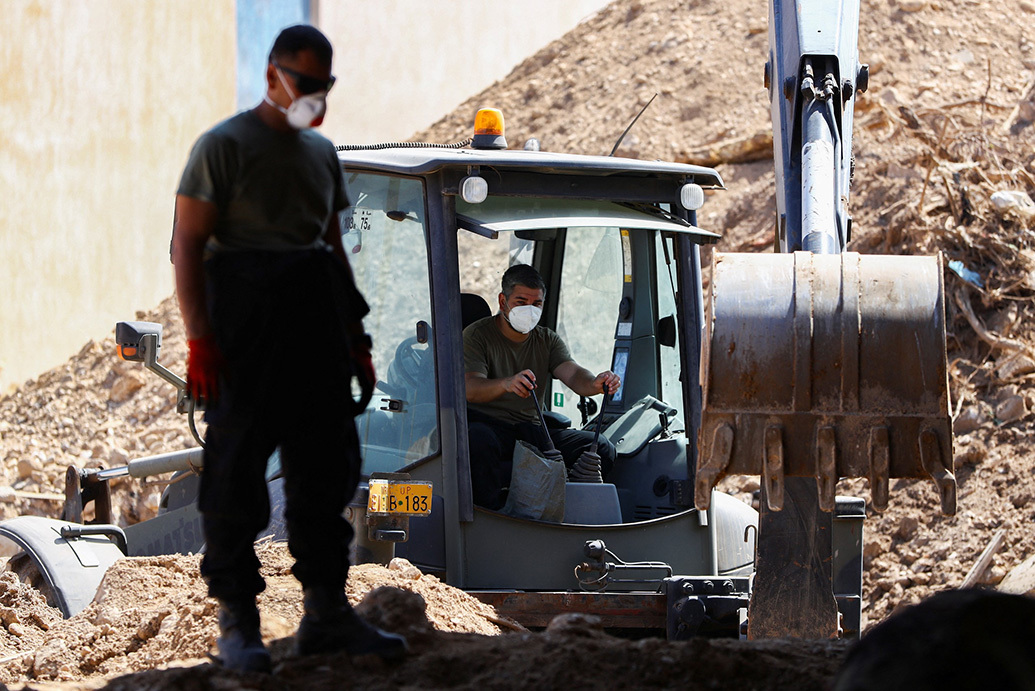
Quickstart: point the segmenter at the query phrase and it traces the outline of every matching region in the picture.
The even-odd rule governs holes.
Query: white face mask
[[[326,111],[326,102],[327,92],[323,91],[309,94],[296,98],[279,69],[275,68],[279,79],[293,99],[289,107],[285,108],[277,104],[270,99],[267,93],[263,99],[269,104],[285,114],[289,125],[296,130],[319,126],[322,122]]]
[[[517,331],[524,334],[529,333],[538,323],[542,314],[542,307],[538,307],[533,305],[521,305],[511,309],[507,318],[508,323]]]

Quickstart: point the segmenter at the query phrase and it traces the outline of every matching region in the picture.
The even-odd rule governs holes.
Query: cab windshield
[[[713,235],[659,210],[595,200],[490,197],[480,205],[457,201],[457,220],[462,229],[460,247],[461,290],[481,295],[494,313],[497,309],[501,274],[514,263],[536,264],[548,284],[543,324],[554,329],[567,345],[577,363],[594,373],[610,369],[624,378],[614,403],[626,408],[644,395],[651,395],[681,409],[683,400],[679,379],[679,355],[675,343],[659,343],[655,333],[659,319],[674,319],[676,310],[674,271],[666,257],[673,257],[671,234],[678,232],[704,236]],[[587,418],[579,407],[580,397],[559,380],[552,380],[545,402],[549,408],[570,418],[577,427]],[[632,400],[626,400],[625,380],[631,375],[637,379]]]

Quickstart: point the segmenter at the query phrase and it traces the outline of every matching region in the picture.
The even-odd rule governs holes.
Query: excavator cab
[[[342,239],[358,286],[373,309],[364,322],[373,339],[378,382],[369,406],[357,418],[367,482],[349,510],[357,533],[357,556],[382,561],[398,555],[483,599],[527,626],[538,626],[562,611],[603,613],[606,626],[666,629],[670,636],[739,635],[751,590],[758,515],[745,501],[714,491],[706,508],[693,505],[702,397],[700,358],[705,321],[699,246],[719,237],[695,225],[705,188],[722,188],[722,178],[712,169],[681,164],[488,148],[397,147],[339,151],[353,205],[341,214]],[[480,461],[468,438],[462,331],[470,323],[495,312],[502,273],[515,262],[533,265],[547,282],[542,323],[563,337],[577,363],[594,372],[610,369],[622,377],[622,388],[606,400],[581,398],[558,380],[538,383],[546,425],[600,430],[617,448],[616,466],[603,483],[565,482],[563,519],[545,520],[486,509],[472,503],[470,467]],[[848,572],[848,598],[859,607],[861,512],[858,506],[839,507],[837,568]],[[405,497],[430,493],[425,511],[406,508]],[[387,511],[384,497],[394,497],[398,511]]]
[[[397,149],[340,152],[353,205],[342,214],[343,241],[359,288],[373,308],[364,322],[374,341],[374,362],[380,378],[369,407],[356,419],[363,447],[364,475],[401,474],[433,484],[430,514],[409,516],[406,540],[395,544],[394,553],[462,588],[484,592],[487,601],[506,591],[563,593],[568,598],[587,590],[663,592],[663,579],[676,573],[740,580],[725,589],[747,594],[754,544],[744,531],[757,520],[754,509],[724,494],[708,512],[693,507],[693,477],[700,398],[697,359],[703,321],[698,243],[714,242],[718,235],[696,227],[679,197],[685,186],[703,200],[702,187],[722,187],[715,171],[691,166],[495,149]],[[568,482],[562,521],[532,520],[473,505],[469,468],[480,461],[468,444],[462,331],[473,320],[495,313],[502,274],[514,262],[534,265],[547,283],[542,324],[558,332],[579,364],[595,372],[611,369],[622,377],[622,388],[607,401],[582,399],[558,380],[541,382],[538,393],[548,424],[593,429],[598,421],[619,457],[608,481],[589,488]],[[599,540],[619,561],[641,565],[618,579],[604,571],[578,569],[589,560],[586,544]],[[377,534],[358,500],[357,534]],[[552,606],[540,595],[541,617]]]

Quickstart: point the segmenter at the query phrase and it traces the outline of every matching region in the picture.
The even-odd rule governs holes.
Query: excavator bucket
[[[937,485],[943,514],[955,514],[956,494],[948,397],[942,258],[796,252],[773,254],[714,254],[702,365],[704,401],[694,499],[699,510],[708,507],[712,487],[726,474],[761,475],[769,510],[782,509],[785,476],[815,477],[821,510],[833,511],[838,478],[869,477],[871,504],[878,512],[887,506],[889,478],[932,478]]]

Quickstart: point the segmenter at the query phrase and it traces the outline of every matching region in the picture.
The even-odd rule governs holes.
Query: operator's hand
[[[535,375],[531,370],[524,370],[516,374],[503,380],[504,391],[513,393],[522,398],[528,398],[533,390],[536,388]]]
[[[621,378],[616,374],[610,371],[605,371],[596,376],[593,383],[595,388],[602,393],[606,393],[612,395],[617,392],[621,384]]]
[[[364,345],[358,345],[352,349],[350,354],[356,367],[356,372],[362,377],[366,379],[368,384],[372,387],[376,384],[377,379],[370,349]]]
[[[209,334],[196,339],[192,339],[187,342],[189,352],[187,365],[186,388],[192,399],[196,401],[203,399],[214,403],[218,399],[219,391],[219,376],[225,365],[225,361],[222,354],[217,345],[213,336]]]

